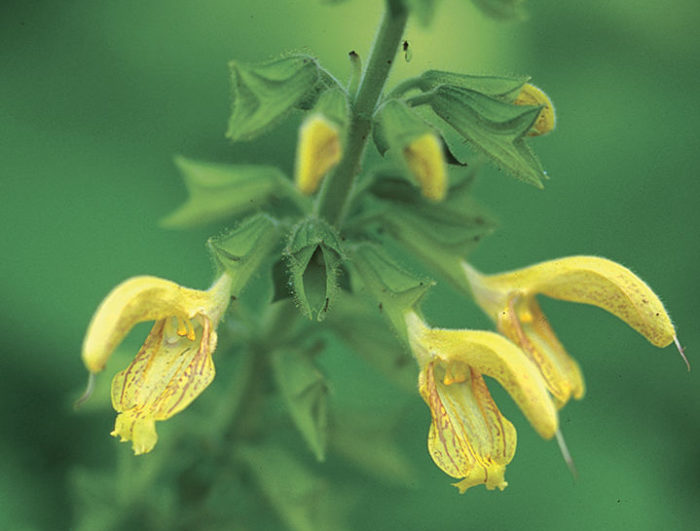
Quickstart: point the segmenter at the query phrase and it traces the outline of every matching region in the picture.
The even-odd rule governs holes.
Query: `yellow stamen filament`
[[[196,339],[196,335],[194,327],[190,319],[176,317],[177,323],[177,335],[183,337],[187,337],[190,341],[194,341]]]

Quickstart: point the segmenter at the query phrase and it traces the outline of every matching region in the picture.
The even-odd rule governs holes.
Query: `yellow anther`
[[[177,335],[183,337],[187,335],[188,335],[188,331],[187,320],[185,320],[179,317],[176,317],[177,327],[177,332],[176,330]]]

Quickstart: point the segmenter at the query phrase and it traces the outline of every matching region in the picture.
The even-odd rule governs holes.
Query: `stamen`
[[[676,346],[679,352],[686,364],[688,372],[689,371],[690,373],[691,368],[688,360],[684,352],[685,349],[681,345],[679,341],[675,335],[674,335],[673,339]]]
[[[177,325],[177,335],[182,336],[188,335],[188,333],[187,320],[184,320],[179,317],[176,317]]]
[[[77,409],[90,398],[94,390],[96,378],[94,373],[90,372],[89,374],[86,388],[82,395],[76,400],[73,407]]]
[[[577,479],[578,475],[575,465],[567,446],[560,429],[557,429],[556,434],[556,439],[561,453],[575,481]]]
[[[194,341],[196,339],[196,335],[195,331],[194,326],[191,320],[187,319],[189,320],[186,320],[186,325],[188,329],[187,336],[187,337],[190,341]]]

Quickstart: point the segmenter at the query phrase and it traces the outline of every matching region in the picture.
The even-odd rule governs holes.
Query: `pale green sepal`
[[[383,199],[381,219],[382,224],[401,245],[417,256],[432,268],[454,282],[463,283],[463,269],[458,258],[463,258],[473,250],[481,240],[495,229],[496,223],[471,195],[471,185],[473,181],[473,175],[469,175],[450,188],[445,201],[439,204],[432,204],[404,194],[383,194],[383,189],[376,187],[372,191]],[[392,182],[394,190],[401,183]],[[402,199],[398,201],[391,200],[398,195]]]
[[[352,263],[359,274],[364,285],[378,303],[379,307],[388,318],[403,341],[408,342],[404,316],[406,311],[416,308],[429,289],[434,285],[434,281],[420,277],[408,272],[402,267],[381,247],[375,244],[365,242],[355,245],[352,249]]]
[[[293,55],[258,65],[250,65],[233,61],[230,64],[232,80],[232,110],[226,135],[234,141],[250,139],[260,134],[281,119],[294,107],[312,92],[319,78],[319,67],[314,58],[307,55]]]
[[[525,142],[525,136],[537,119],[542,106],[524,106],[511,104],[468,89],[445,85],[441,85],[429,93],[409,99],[409,103],[416,105],[429,104],[433,111],[445,122],[454,128],[465,140],[485,153],[499,166],[523,181],[541,188],[546,175],[539,161]]]
[[[426,134],[436,132],[415,111],[402,102],[394,99],[386,102],[377,112],[374,117],[373,138],[378,151],[383,155],[388,151],[401,154],[402,150],[413,141]]]
[[[264,261],[271,255],[273,250],[280,244],[281,230],[279,222],[267,214],[260,213],[243,220],[237,227],[221,235],[210,237],[207,244],[218,266],[229,273],[232,279],[231,294],[237,298],[242,290]]]
[[[511,102],[515,99],[525,84],[530,80],[529,76],[508,77],[504,76],[487,76],[463,74],[434,70],[429,70],[422,73],[415,81],[415,86],[426,92],[432,90],[440,85],[450,85],[467,89],[495,98]]]
[[[277,350],[271,357],[274,376],[278,387],[293,421],[318,461],[324,461],[327,441],[328,415],[327,399],[328,387],[325,377],[316,366],[311,353],[301,350]]]
[[[293,228],[285,252],[287,257],[288,269],[296,303],[303,314],[311,320],[322,321],[325,317],[335,298],[338,288],[338,278],[341,264],[345,258],[340,239],[335,229],[322,219],[316,218],[307,218]]]
[[[494,18],[503,19],[523,19],[527,15],[522,4],[523,4],[525,0],[472,0],[484,13]]]
[[[294,531],[345,530],[342,518],[345,508],[340,500],[333,496],[339,487],[332,488],[289,453],[273,443],[263,443],[252,446],[240,446],[235,449],[235,454],[247,467],[259,488],[286,527]]]
[[[326,90],[319,96],[318,100],[313,108],[313,111],[319,113],[339,127],[340,131],[344,130],[349,118],[349,105],[346,92],[340,88],[331,88]]]
[[[182,173],[189,196],[185,203],[161,220],[161,226],[169,228],[187,228],[237,216],[261,207],[273,196],[279,193],[289,191],[280,183],[287,180],[282,171],[273,166],[235,165],[196,161],[179,156],[175,160],[175,164]]]

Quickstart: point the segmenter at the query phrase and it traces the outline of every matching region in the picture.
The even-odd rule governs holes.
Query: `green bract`
[[[226,232],[219,236],[211,237],[208,241],[208,246],[218,266],[231,274],[233,281],[231,292],[237,297],[250,279],[279,243],[281,232],[279,223],[271,217],[265,214],[257,214],[244,220],[234,229]]]
[[[325,221],[315,218],[308,218],[293,228],[285,252],[288,259],[288,270],[297,305],[305,316],[312,320],[321,321],[325,318],[338,290],[338,281],[339,269],[344,257],[341,242],[336,230]]]
[[[382,201],[374,205],[382,224],[401,245],[423,261],[434,270],[455,281],[463,277],[463,272],[456,264],[454,257],[463,258],[477,246],[480,241],[494,230],[495,224],[486,211],[471,197],[471,185],[473,181],[473,174],[464,177],[451,187],[444,202],[437,204],[422,201],[414,195],[390,193],[389,188],[396,190],[402,184],[382,179],[371,189]]]
[[[529,76],[512,77],[498,76],[481,76],[434,70],[428,70],[412,80],[412,84],[424,91],[429,91],[441,85],[449,85],[464,88],[490,96],[512,102],[525,84],[530,80]]]
[[[260,208],[271,198],[291,194],[298,195],[289,185],[288,178],[277,168],[272,166],[242,165],[223,164],[197,161],[177,156],[174,161],[182,173],[189,195],[187,201],[173,212],[161,220],[162,226],[170,228],[187,228],[235,217]]]
[[[275,352],[272,356],[272,364],[275,380],[292,419],[317,459],[322,462],[325,458],[327,439],[328,409],[327,402],[328,387],[325,378],[316,365],[313,358],[314,353],[306,349],[282,349]]]
[[[514,105],[472,90],[452,85],[440,85],[431,91],[408,99],[410,105],[429,105],[432,110],[442,121],[441,131],[450,126],[464,139],[490,157],[501,167],[521,180],[541,188],[546,175],[539,161],[526,143],[525,136],[537,118],[542,107],[538,106]],[[450,142],[446,139],[449,147]]]
[[[250,65],[233,61],[230,64],[232,80],[232,110],[226,135],[234,141],[252,139],[280,120],[294,107],[312,94],[320,76],[318,63],[311,57],[306,55],[294,55],[258,65]]]
[[[378,303],[381,310],[389,319],[394,328],[402,337],[405,333],[404,312],[416,306],[434,284],[432,280],[419,277],[407,271],[394,260],[381,246],[370,243],[361,243],[354,246],[351,251],[352,264],[366,288]]]

